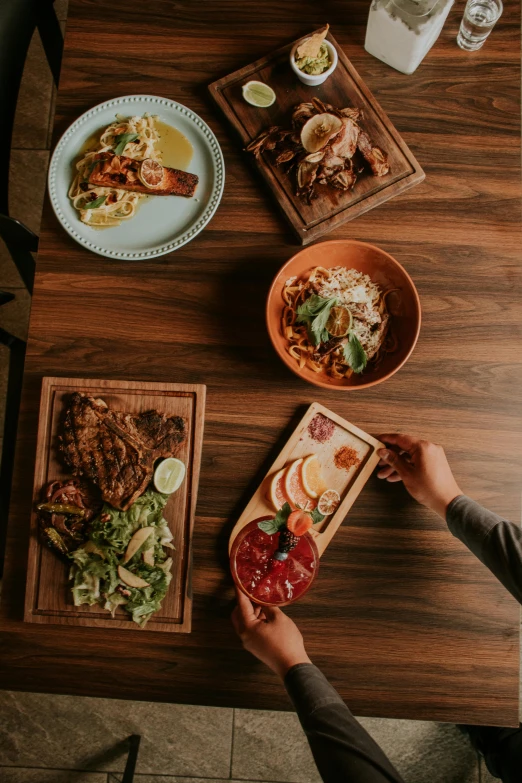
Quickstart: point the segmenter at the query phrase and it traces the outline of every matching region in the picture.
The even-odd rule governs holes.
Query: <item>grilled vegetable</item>
[[[69,551],[65,542],[61,535],[52,527],[42,528],[42,536],[49,547],[56,550],[63,555],[67,555]]]
[[[75,505],[58,503],[41,503],[36,506],[39,511],[46,511],[52,513],[65,514],[77,516],[83,518],[85,515],[85,510]]]

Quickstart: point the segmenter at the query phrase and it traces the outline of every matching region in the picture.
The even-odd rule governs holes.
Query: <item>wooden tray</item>
[[[281,469],[295,460],[315,453],[319,457],[325,482],[329,488],[337,489],[341,497],[341,502],[336,512],[319,523],[314,525],[310,532],[314,538],[321,556],[334,536],[379,461],[377,450],[385,446],[379,441],[318,403],[313,403],[310,407],[270,469],[262,483],[248,504],[232,531],[229,542],[229,551],[238,532],[250,522],[262,516],[275,514],[274,508],[267,498],[268,489],[272,476]],[[318,412],[337,424],[332,437],[326,443],[319,443],[309,435],[308,425]],[[348,470],[337,468],[334,463],[334,455],[341,446],[348,446],[356,450],[361,461]]]
[[[259,60],[209,85],[210,93],[240,137],[244,147],[263,130],[273,125],[289,127],[293,107],[314,97],[340,108],[351,106],[362,108],[364,112],[362,127],[368,132],[373,143],[389,153],[390,171],[386,176],[378,178],[365,171],[359,177],[353,190],[345,192],[324,186],[317,186],[318,197],[310,204],[295,195],[295,171],[286,174],[283,167],[275,167],[273,153],[264,153],[257,159],[250,153],[244,153],[256,163],[301,242],[305,245],[346,222],[399,194],[422,181],[426,176],[412,153],[331,34],[326,37],[336,48],[338,55],[338,66],[330,77],[319,87],[310,87],[300,82],[291,69],[289,62],[289,54],[295,41]],[[242,97],[242,86],[250,80],[257,80],[268,84],[276,91],[277,100],[270,108],[257,108],[248,104]]]
[[[64,406],[64,398],[73,391],[83,392],[102,399],[114,410],[139,413],[154,409],[169,415],[180,415],[186,420],[187,436],[176,455],[186,463],[187,475],[181,487],[168,501],[163,513],[174,536],[172,580],[160,611],[149,620],[146,626],[147,630],[189,633],[191,629],[192,597],[191,590],[191,541],[198,485],[204,421],[206,386],[194,385],[46,377],[42,384],[33,496],[34,504],[40,500],[42,486],[52,479],[61,479],[71,475],[59,459],[57,437]],[[24,621],[30,622],[118,628],[140,630],[132,620],[126,620],[124,609],[119,609],[114,619],[100,607],[74,606],[68,580],[68,570],[63,561],[41,543],[37,529],[36,513],[32,510]]]

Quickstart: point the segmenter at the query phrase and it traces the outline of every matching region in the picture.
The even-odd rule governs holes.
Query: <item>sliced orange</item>
[[[297,509],[288,516],[287,525],[288,530],[296,536],[302,536],[311,528],[313,523],[309,513]]]
[[[327,488],[322,478],[320,461],[317,456],[313,454],[304,459],[302,466],[302,480],[305,491],[310,498],[318,498]]]
[[[317,501],[310,498],[304,488],[302,478],[302,470],[303,458],[294,461],[287,469],[284,479],[284,486],[285,492],[290,501],[293,505],[306,510],[311,510],[316,507]]]
[[[272,477],[269,489],[268,497],[274,508],[277,512],[286,502],[290,502],[286,494],[284,486],[284,481],[286,470],[286,468],[283,468]]]
[[[338,508],[341,499],[339,493],[333,489],[329,489],[322,493],[317,506],[320,513],[326,516],[331,514]]]
[[[162,184],[164,176],[164,169],[162,165],[156,161],[149,158],[142,161],[139,170],[139,177],[143,185],[150,189],[155,188]]]
[[[352,323],[352,317],[349,309],[343,306],[335,306],[330,309],[330,314],[326,323],[326,330],[334,337],[342,337],[347,335]]]

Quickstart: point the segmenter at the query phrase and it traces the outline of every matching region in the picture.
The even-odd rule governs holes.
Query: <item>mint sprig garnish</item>
[[[318,510],[317,507],[310,512],[310,515],[314,524],[321,522],[325,519],[325,515],[321,514]]]
[[[265,520],[258,523],[258,528],[269,535],[273,535],[279,532],[285,526],[289,516],[292,511],[290,504],[287,501],[272,520]]]
[[[258,528],[269,535],[274,535],[282,530],[286,525],[288,518],[293,510],[287,501],[278,512],[273,519],[258,522]],[[304,512],[309,514],[314,524],[318,523],[324,520],[326,517],[315,508],[312,512],[306,511]]]

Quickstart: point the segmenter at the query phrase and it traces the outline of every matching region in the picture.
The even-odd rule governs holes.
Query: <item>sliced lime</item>
[[[179,488],[185,477],[186,471],[185,464],[180,460],[172,457],[163,460],[156,469],[154,475],[154,485],[158,492],[165,494],[171,494]]]
[[[276,95],[273,89],[264,83],[257,81],[251,81],[242,86],[243,96],[248,103],[257,107],[269,107],[276,101]]]

